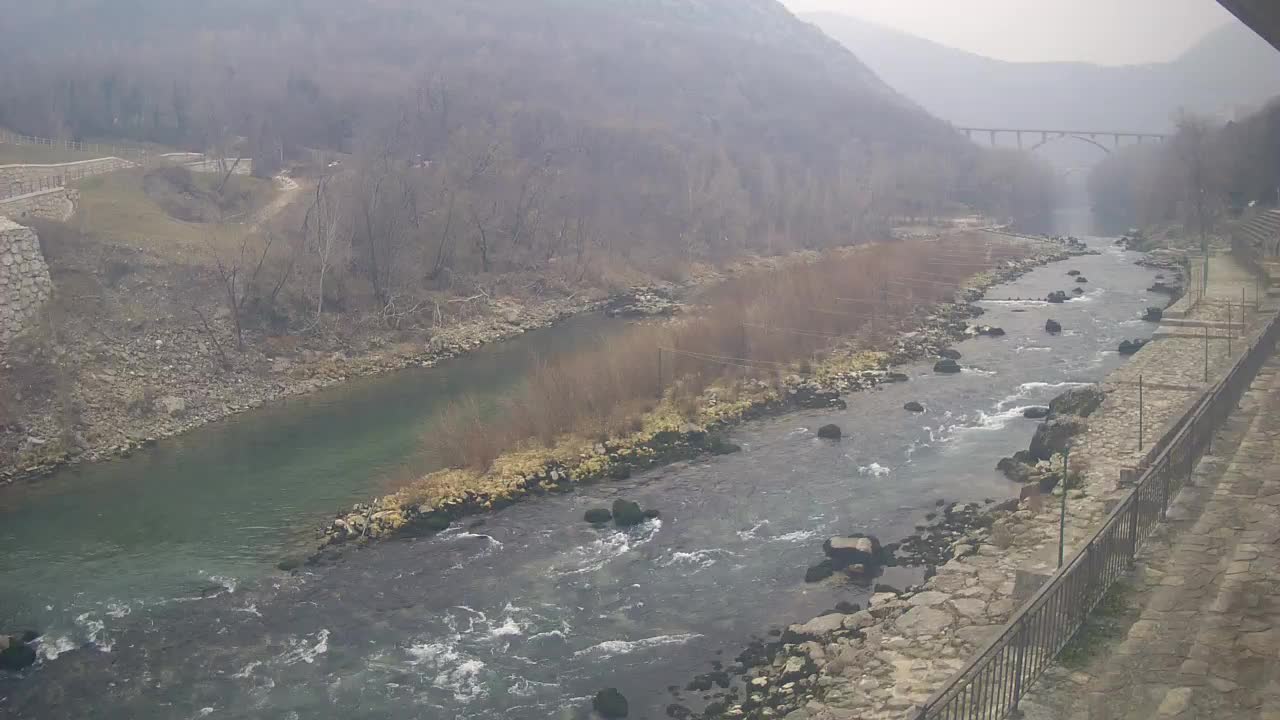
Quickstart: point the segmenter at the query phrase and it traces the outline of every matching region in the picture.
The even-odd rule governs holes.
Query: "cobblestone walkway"
[[[1158,537],[1142,551],[1134,575],[1136,592],[1129,602],[1140,609],[1120,640],[1075,672],[1057,668],[1023,704],[1028,719],[1123,720],[1142,718],[1207,718],[1280,720],[1280,359],[1273,358],[1255,381],[1240,409],[1215,440],[1220,457],[1207,456],[1196,471],[1194,484],[1182,491]]]

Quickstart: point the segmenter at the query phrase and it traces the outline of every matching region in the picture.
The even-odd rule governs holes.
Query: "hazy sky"
[[[891,26],[940,43],[995,58],[1018,61],[1053,60],[1078,60],[1110,65],[1168,60],[1195,43],[1201,36],[1224,23],[1237,21],[1214,0],[781,0],[794,12],[830,11],[842,13]]]

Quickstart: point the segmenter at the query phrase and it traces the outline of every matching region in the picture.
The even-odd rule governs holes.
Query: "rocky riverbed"
[[[1036,267],[1093,251],[1073,237],[1043,241],[1037,253],[973,277],[967,287],[957,292],[954,301],[921,310],[913,320],[916,329],[898,334],[891,348],[883,352],[868,352],[841,346],[807,375],[787,374],[777,386],[749,378],[733,393],[735,401],[721,402],[719,389],[711,388],[700,398],[696,419],[685,419],[668,402],[644,418],[642,430],[629,436],[556,448],[549,451],[516,453],[500,458],[486,474],[451,469],[434,474],[413,488],[357,505],[339,515],[321,531],[321,548],[442,530],[459,517],[501,508],[522,497],[549,492],[567,492],[576,484],[629,476],[632,471],[706,453],[732,452],[719,437],[724,430],[743,421],[793,409],[841,406],[840,395],[907,379],[892,367],[928,357],[941,357],[954,364],[958,354],[948,350],[955,341],[980,335],[999,336],[1005,331],[971,322],[983,312],[974,303],[982,299],[987,288],[1016,278]]]

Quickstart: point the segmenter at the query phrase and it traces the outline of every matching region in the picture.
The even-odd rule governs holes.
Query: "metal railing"
[[[1016,710],[1019,701],[1081,627],[1087,617],[1111,587],[1132,566],[1139,544],[1165,516],[1171,500],[1189,480],[1197,460],[1207,451],[1213,434],[1235,407],[1275,348],[1280,332],[1280,315],[1255,334],[1246,352],[1235,362],[1226,375],[1207,391],[1186,415],[1173,422],[1159,442],[1161,448],[1144,470],[1136,484],[1084,546],[1017,611],[1002,631],[911,716],[917,720],[1000,720]]]
[[[133,158],[149,156],[156,154],[143,147],[111,144],[85,143],[76,141],[23,135],[0,130],[0,144],[6,143],[16,145],[39,146],[61,148],[72,151],[77,151],[107,156],[114,156],[124,158]]]

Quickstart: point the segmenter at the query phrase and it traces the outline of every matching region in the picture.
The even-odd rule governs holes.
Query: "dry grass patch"
[[[131,169],[88,178],[77,184],[81,196],[77,212],[70,222],[99,239],[144,250],[166,259],[187,264],[204,265],[210,262],[208,243],[212,240],[220,252],[235,253],[245,235],[251,231],[251,223],[225,222],[218,223],[188,222],[175,218],[147,194],[145,187],[146,170]],[[245,191],[253,195],[255,203],[267,203],[276,191],[269,180],[240,177],[236,182],[244,184]],[[206,180],[196,173],[197,183]]]
[[[706,309],[670,324],[639,324],[592,350],[540,365],[517,392],[494,412],[467,398],[453,404],[427,440],[435,455],[447,465],[485,472],[505,451],[555,448],[567,442],[588,443],[635,435],[656,412],[687,422],[729,420],[765,399],[738,397],[748,377],[775,386],[784,375],[849,372],[884,364],[886,357],[868,352],[886,346],[894,335],[918,323],[920,313],[940,301],[950,301],[970,277],[1028,253],[1027,246],[974,234],[943,242],[919,241],[872,245],[828,254],[819,262],[751,273],[726,282],[705,296]],[[714,409],[707,406],[707,390],[714,390]]]

